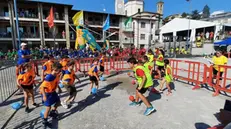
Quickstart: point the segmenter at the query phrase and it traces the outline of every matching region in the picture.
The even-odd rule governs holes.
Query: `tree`
[[[198,10],[193,10],[191,15],[192,19],[198,20],[198,18],[199,20],[201,16],[200,15]]]
[[[184,12],[183,12],[181,16],[183,17],[181,18],[186,18],[188,14]]]
[[[202,17],[204,18],[208,18],[210,15],[210,9],[208,5],[205,5],[203,9],[203,12]]]

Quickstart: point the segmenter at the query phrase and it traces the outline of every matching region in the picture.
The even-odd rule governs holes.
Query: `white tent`
[[[191,20],[183,18],[176,18],[172,20],[160,28],[162,34],[167,33],[171,33],[181,31],[188,30],[189,28],[192,29],[203,28],[207,27],[216,26],[216,23],[204,21],[196,20]],[[190,27],[189,25],[190,23]]]

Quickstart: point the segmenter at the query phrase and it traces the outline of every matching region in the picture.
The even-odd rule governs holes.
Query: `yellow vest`
[[[147,54],[146,56],[149,58],[149,62],[153,62],[154,55]]]
[[[143,67],[145,66],[136,66],[133,70],[135,74],[134,74],[136,78],[139,85],[141,85],[142,81],[142,78],[138,77],[136,73],[136,70],[139,69],[143,70],[145,74],[146,78],[146,80],[144,84],[144,88],[147,88],[152,86],[153,84],[153,82],[150,72],[147,72],[149,71],[145,68]]]
[[[160,54],[157,59],[156,61],[156,65],[159,66],[164,66],[164,61],[160,61],[158,60],[162,57],[163,59],[163,55]]]
[[[172,82],[173,78],[171,74],[168,74],[167,69],[171,69],[170,70],[172,74],[172,69],[168,64],[165,70],[165,80],[168,82]]]
[[[149,66],[152,66],[150,62],[148,62],[144,63],[145,70],[146,68],[147,70],[150,74]]]

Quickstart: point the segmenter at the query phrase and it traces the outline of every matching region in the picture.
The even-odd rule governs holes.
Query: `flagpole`
[[[18,49],[21,47],[19,47],[21,43],[21,40],[19,30],[19,26],[18,17],[17,8],[17,4],[16,0],[14,0],[14,9],[16,20],[16,25],[18,40],[18,44],[16,44],[16,45]]]
[[[191,21],[189,16],[188,27],[187,39],[186,46],[186,51],[188,51],[190,42],[190,23]],[[189,10],[191,13],[191,0],[187,0],[189,3]],[[193,47],[191,46],[190,46],[191,48]]]

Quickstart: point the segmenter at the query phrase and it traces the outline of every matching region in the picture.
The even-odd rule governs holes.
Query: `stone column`
[[[66,46],[68,50],[70,47],[70,36],[69,25],[69,21],[68,8],[67,6],[64,7],[65,21],[65,32],[66,36],[65,34],[66,40]]]
[[[8,1],[8,8],[10,21],[11,31],[12,44],[14,49],[18,48],[17,47],[16,31],[16,28],[14,20],[14,12],[13,5],[12,1]]]
[[[44,38],[45,40],[44,30],[43,15],[43,7],[41,3],[38,3],[38,11],[39,25],[39,32],[40,36],[41,46],[45,47],[43,46],[45,46],[45,42]]]

